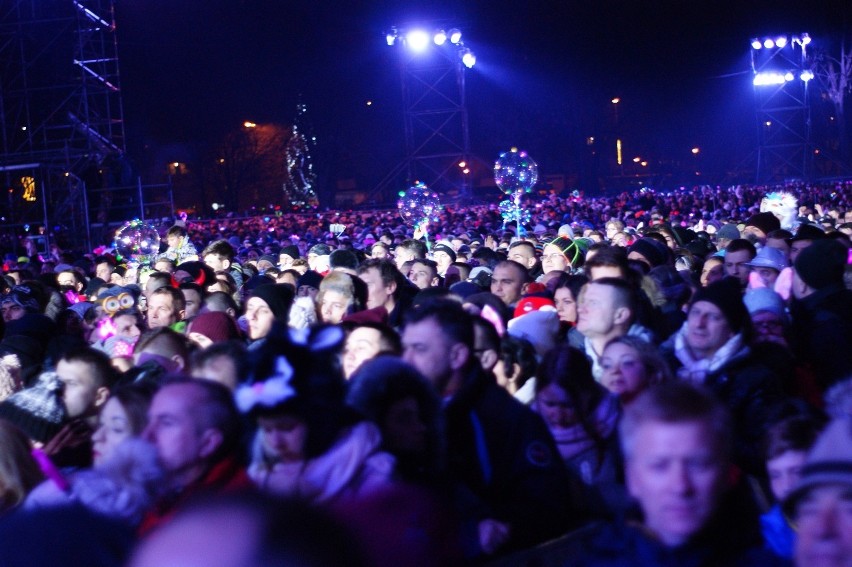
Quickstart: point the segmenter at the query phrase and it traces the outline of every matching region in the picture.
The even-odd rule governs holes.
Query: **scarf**
[[[686,344],[685,336],[688,325],[687,321],[676,334],[674,340],[674,354],[683,366],[676,373],[678,378],[697,385],[702,385],[705,381],[707,376],[718,370],[738,353],[745,351],[748,347],[743,345],[743,338],[741,332],[733,336],[709,358],[696,359]]]

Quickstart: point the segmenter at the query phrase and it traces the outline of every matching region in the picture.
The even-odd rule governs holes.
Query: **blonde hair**
[[[0,418],[0,512],[4,512],[20,504],[24,500],[31,490],[43,480],[43,475],[39,466],[31,454],[31,448],[29,440],[25,434],[12,424]]]

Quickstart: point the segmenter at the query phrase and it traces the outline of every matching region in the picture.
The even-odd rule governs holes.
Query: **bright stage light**
[[[788,81],[786,80],[792,80],[792,73],[787,74],[791,77],[789,79],[783,74],[776,72],[764,72],[762,73],[757,73],[754,78],[753,83],[756,86],[781,85]]]
[[[806,33],[801,35],[801,41],[802,45],[808,45],[811,41],[810,35]]]
[[[447,33],[443,30],[439,30],[433,35],[433,40],[436,45],[441,46],[445,44],[447,40]]]
[[[793,80],[794,78],[794,74],[791,72],[787,72],[784,76],[785,81],[787,81],[788,82]]]
[[[806,70],[807,71],[803,71],[800,75],[800,79],[806,83],[814,78],[814,75],[812,71]]]
[[[765,48],[769,49],[774,48],[775,44],[773,40],[769,38],[768,38],[764,40],[763,45]]]
[[[468,49],[466,49],[462,56],[462,61],[464,65],[468,68],[472,68],[476,62],[476,58],[474,54]]]
[[[782,48],[786,46],[787,42],[787,38],[783,36],[779,37],[775,40],[775,43],[778,48]]]
[[[406,43],[409,48],[416,52],[423,52],[427,47],[430,40],[429,36],[425,31],[417,29],[408,32],[406,36]]]
[[[752,48],[755,50],[759,50],[762,48],[762,44],[758,39],[754,39],[751,44]]]
[[[386,39],[388,46],[393,46],[395,42],[397,36],[393,33],[389,33],[386,35]]]
[[[462,34],[460,30],[456,28],[452,28],[454,29],[449,30],[449,38],[452,44],[458,44],[461,42]]]

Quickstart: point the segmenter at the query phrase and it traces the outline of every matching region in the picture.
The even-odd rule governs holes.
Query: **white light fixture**
[[[786,46],[787,44],[787,38],[784,36],[780,36],[782,37],[778,37],[775,41],[775,43],[778,48],[782,48]]]
[[[774,41],[770,38],[768,38],[764,40],[763,45],[766,49],[770,49],[774,47],[775,45]]]
[[[800,75],[800,79],[806,83],[814,78],[814,76],[813,72],[809,70],[804,70]]]
[[[475,65],[476,61],[476,57],[470,49],[465,49],[462,55],[462,62],[467,68],[471,68]]]
[[[753,39],[751,45],[754,50],[760,50],[762,47],[762,43],[757,39]]]
[[[452,43],[457,45],[461,42],[462,34],[460,30],[455,28],[449,30],[448,35],[449,33],[449,38]]]
[[[441,46],[445,44],[447,40],[447,33],[443,30],[438,30],[433,37],[433,41],[436,45]]]
[[[424,30],[418,29],[409,31],[406,35],[406,45],[415,52],[421,52],[425,50],[429,44],[430,38],[428,34]]]

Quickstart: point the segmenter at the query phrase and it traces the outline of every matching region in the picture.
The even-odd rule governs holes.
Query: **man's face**
[[[148,306],[146,315],[149,328],[154,328],[170,326],[180,320],[182,314],[175,311],[172,297],[166,294],[159,293],[150,295],[148,301]]]
[[[265,337],[271,329],[275,319],[274,315],[268,304],[262,299],[258,297],[250,297],[247,303],[245,316],[248,326],[248,330],[249,338],[253,340]]]
[[[433,253],[433,260],[437,263],[438,269],[439,274],[444,274],[452,262],[452,259],[450,255],[443,251],[438,251]]]
[[[169,248],[176,248],[179,246],[180,242],[180,236],[171,234],[167,236],[167,244]]]
[[[753,267],[754,272],[758,275],[760,279],[764,284],[764,285],[770,289],[774,289],[775,282],[776,282],[779,276],[780,272],[772,268],[764,267]]]
[[[721,310],[715,305],[707,301],[697,301],[690,309],[687,316],[686,344],[695,355],[701,358],[707,358],[711,356],[729,340],[734,334]]]
[[[26,310],[13,302],[5,302],[0,307],[0,313],[2,311],[3,321],[8,322],[22,318],[26,314]]]
[[[110,282],[110,277],[112,273],[112,267],[107,262],[103,262],[98,264],[97,263],[95,275],[99,278],[106,282]]]
[[[510,248],[508,255],[508,259],[517,262],[528,269],[532,268],[535,264],[536,260],[534,252],[529,246],[523,245],[525,246],[515,246],[514,248]]]
[[[633,445],[626,463],[626,480],[630,494],[638,500],[644,513],[646,526],[667,546],[679,546],[703,528],[716,508],[718,498],[724,487],[726,466],[713,433],[712,424],[704,421],[669,423],[651,421],[643,424],[634,432]]]
[[[77,282],[76,278],[74,277],[73,273],[69,272],[60,272],[57,277],[57,282],[60,287],[64,288],[66,287],[75,289],[78,292],[82,290],[82,284]]]
[[[132,339],[138,338],[141,333],[136,316],[132,315],[120,315],[122,316],[115,317],[113,321],[115,328],[116,335],[123,338]]]
[[[544,273],[548,273],[552,271],[565,271],[570,266],[567,259],[560,248],[552,244],[550,244],[544,247],[541,260]]]
[[[321,318],[323,322],[331,324],[337,324],[341,322],[343,318],[347,313],[353,299],[338,291],[329,289],[324,291],[318,306]]]
[[[208,254],[203,257],[203,262],[215,271],[220,271],[227,270],[230,264],[228,260],[221,257],[217,254]]]
[[[727,276],[738,278],[744,287],[748,282],[748,278],[751,268],[747,264],[752,260],[752,256],[748,250],[738,250],[740,251],[726,253],[724,260],[724,269]]]
[[[492,276],[491,287],[491,293],[500,298],[504,304],[509,305],[516,303],[522,294],[525,284],[519,270],[512,266],[498,265],[495,269]]]
[[[614,291],[610,286],[590,283],[583,288],[578,298],[577,317],[577,329],[587,337],[608,335],[613,329],[615,316]]]
[[[96,413],[97,409],[96,403],[98,396],[98,389],[91,374],[91,369],[89,365],[80,361],[67,361],[63,359],[57,364],[56,371],[59,379],[63,386],[63,402],[70,418],[87,417]]]
[[[849,567],[852,563],[852,486],[840,484],[828,484],[812,488],[798,505],[796,512],[796,521],[798,532],[794,554],[795,564],[799,567]]]
[[[813,240],[799,240],[791,243],[789,253],[790,265],[793,265],[797,257],[801,252],[801,251],[810,246],[813,242]]]
[[[742,234],[742,238],[746,239],[754,243],[765,244],[766,240],[766,234],[760,229],[754,226],[749,225],[745,227]]]
[[[397,286],[393,283],[387,285],[383,282],[380,272],[378,268],[369,268],[357,276],[367,285],[368,291],[367,309],[371,309],[385,305],[390,301]]]
[[[197,315],[201,307],[202,301],[201,297],[197,290],[193,289],[183,289],[181,290],[185,300],[185,312],[184,317],[187,319],[191,318]]]
[[[411,251],[401,246],[397,246],[394,251],[394,260],[398,269],[402,270],[403,264],[408,261],[413,260],[415,256],[414,252]]]
[[[154,397],[148,412],[149,422],[142,436],[156,447],[159,460],[168,477],[168,482],[173,486],[184,486],[199,476],[199,470],[203,471],[205,459],[213,452],[204,447],[203,432],[193,412],[202,395],[196,386],[189,384],[175,384],[164,386]]]
[[[413,366],[431,382],[439,394],[442,394],[453,372],[450,362],[450,352],[452,344],[435,319],[428,318],[416,323],[411,323],[405,326],[402,337],[403,353],[403,360]]]
[[[388,249],[384,246],[373,246],[371,253],[371,257],[374,259],[385,259],[389,258]]]
[[[381,333],[376,329],[365,327],[357,327],[347,337],[342,355],[344,375],[348,380],[352,375],[364,362],[373,358],[380,352],[381,346]]]
[[[414,285],[420,289],[425,289],[432,286],[436,275],[435,271],[429,266],[416,261],[409,270],[408,278]]]

